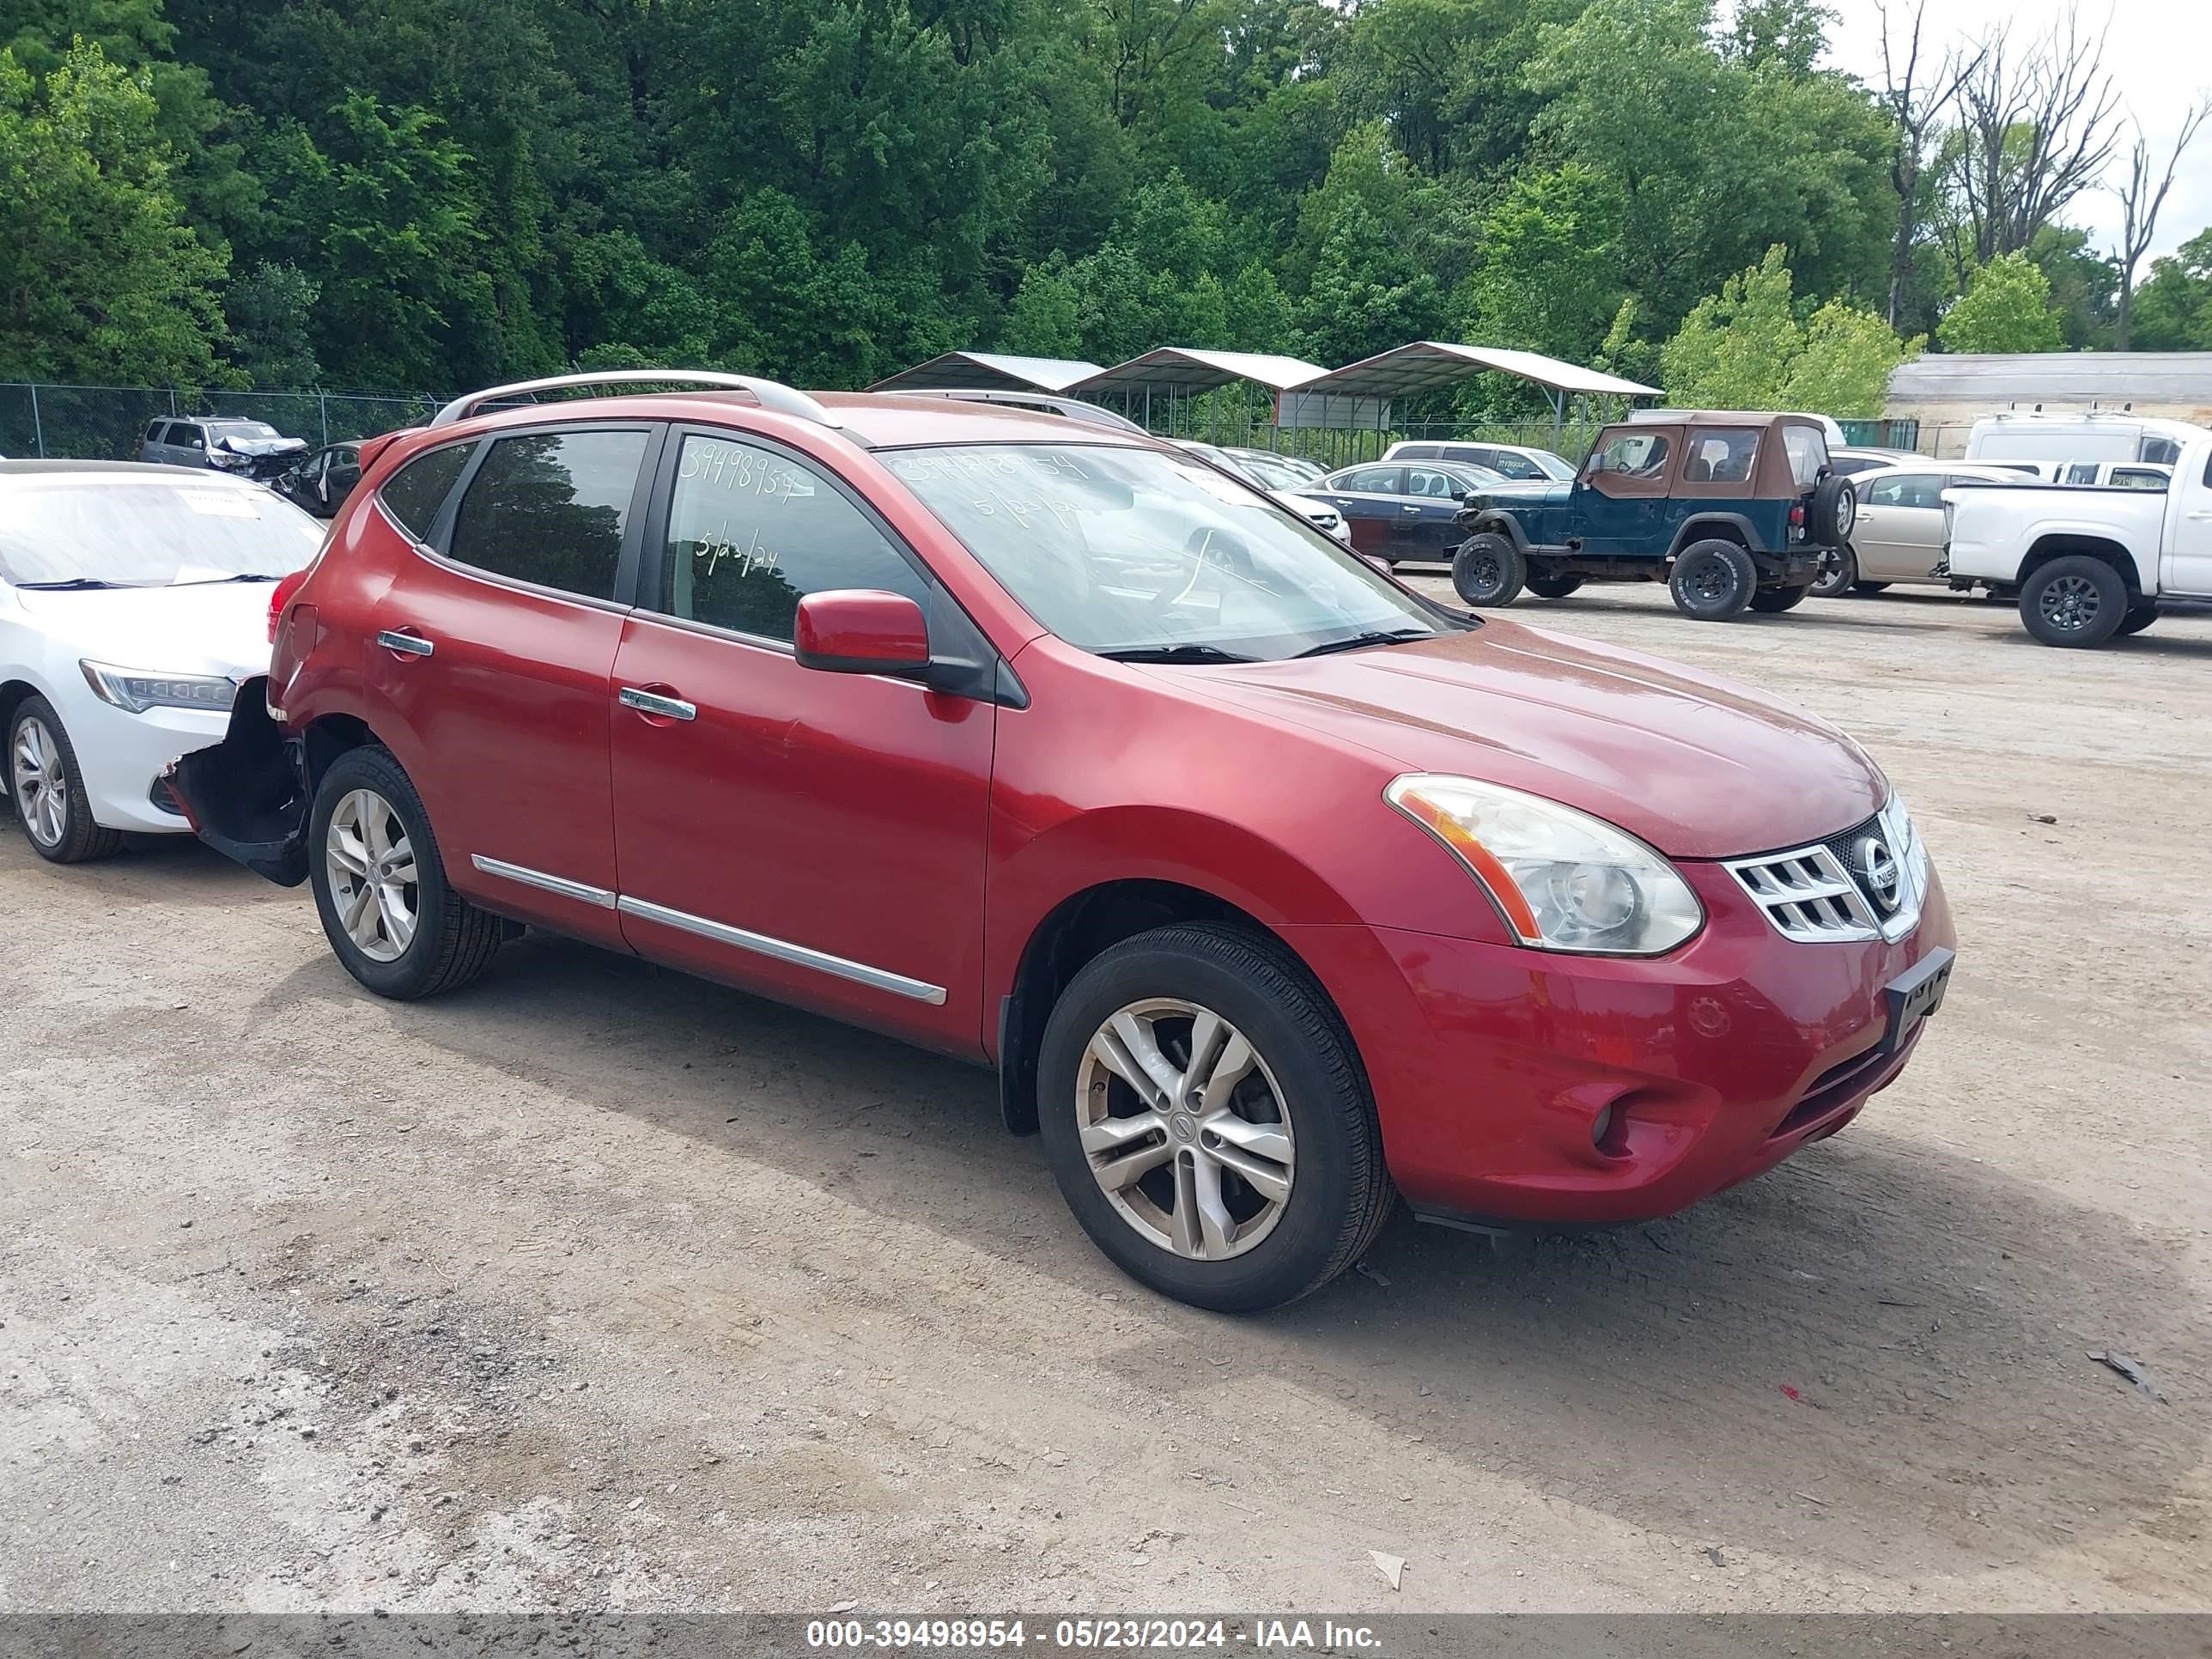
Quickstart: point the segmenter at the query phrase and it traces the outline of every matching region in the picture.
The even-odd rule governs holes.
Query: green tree
[[[1831,300],[1801,324],[1792,301],[1793,280],[1784,248],[1771,248],[1760,264],[1729,279],[1719,294],[1699,302],[1660,353],[1662,377],[1670,402],[1682,405],[1753,410],[1802,410],[1846,419],[1879,416],[1892,372],[1923,343],[1901,342],[1880,315]]]
[[[226,273],[226,255],[203,244],[185,222],[149,76],[122,70],[95,45],[80,43],[64,54],[40,84],[10,50],[0,49],[0,199],[9,205],[0,246],[0,377],[122,383],[210,385],[217,377],[216,350],[225,333],[217,289]]]
[[[271,388],[304,388],[317,386],[321,374],[312,337],[312,321],[320,294],[320,284],[295,265],[264,261],[252,271],[232,280],[224,299],[230,337],[228,358],[253,386]]]
[[[1947,351],[2010,353],[2054,352],[2064,348],[2062,320],[2051,304],[2051,285],[2043,271],[2025,252],[1997,256],[1973,272],[1966,291],[1941,318],[1936,332]]]
[[[2139,349],[2212,350],[2212,229],[2208,229],[2181,246],[2174,254],[2157,259],[2135,295],[2131,344]]]
[[[1602,343],[1626,296],[1620,245],[1621,198],[1610,183],[1577,163],[1556,170],[1517,176],[1483,220],[1483,264],[1471,280],[1465,337],[1488,344],[1528,349],[1568,360],[1586,361]]]

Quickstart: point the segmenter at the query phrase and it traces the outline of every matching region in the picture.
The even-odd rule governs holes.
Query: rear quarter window
[[[404,463],[377,493],[386,512],[417,542],[428,541],[441,509],[459,477],[475,445],[472,440],[430,450]]]
[[[1801,489],[1811,488],[1817,481],[1821,467],[1829,462],[1825,434],[1816,428],[1786,425],[1782,431],[1794,481]],[[1856,466],[1838,470],[1857,471]]]

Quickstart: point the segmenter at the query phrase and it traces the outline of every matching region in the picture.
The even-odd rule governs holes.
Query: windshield
[[[301,509],[266,491],[243,485],[133,481],[128,484],[33,483],[8,490],[0,520],[0,578],[13,585],[81,582],[126,586],[169,586],[250,576],[277,578],[304,567],[319,545],[323,528]]]
[[[282,434],[274,428],[265,423],[250,421],[230,421],[210,423],[209,431],[216,439],[235,438],[252,440],[279,439]]]
[[[1073,645],[1110,657],[1181,654],[1193,660],[1277,659],[1376,636],[1406,639],[1460,631],[1468,625],[1401,588],[1298,518],[1194,460],[1132,447],[1026,445],[940,447],[883,453],[879,458],[964,544],[1041,623]]]
[[[1285,459],[1247,453],[1236,456],[1243,471],[1267,488],[1293,490],[1322,476],[1319,470]]]
[[[1577,475],[1573,465],[1563,458],[1549,452],[1534,451],[1528,453],[1527,459],[1534,463],[1545,477],[1556,481],[1571,481]]]

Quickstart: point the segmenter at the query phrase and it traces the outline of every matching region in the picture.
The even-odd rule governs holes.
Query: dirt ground
[[[429,1006],[380,1003],[340,971],[307,901],[179,842],[68,871],[42,866],[11,827],[0,845],[0,1609],[598,1607],[961,1610],[2202,1610],[2209,1607],[2212,957],[2212,617],[2175,618],[2096,653],[2040,648],[2001,605],[1894,593],[1717,627],[1677,618],[1658,590],[1607,587],[1516,615],[1723,671],[1817,709],[1865,741],[1909,796],[1948,886],[1962,940],[1949,1000],[1911,1069],[1847,1133],[1670,1222],[1507,1250],[1399,1218],[1358,1273],[1276,1316],[1232,1321],[1160,1302],[1115,1274],[1066,1215],[1034,1142],[1004,1138],[987,1075],[588,948],[533,939],[510,948],[480,988]],[[2163,1401],[2087,1357],[2094,1349],[2139,1360]],[[1395,1593],[1368,1552],[1407,1559]]]

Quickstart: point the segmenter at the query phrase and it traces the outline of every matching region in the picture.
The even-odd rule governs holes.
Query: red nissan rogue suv
[[[524,924],[633,953],[996,1067],[1008,1127],[1039,1131],[1064,1196],[1097,1246],[1137,1279],[1198,1305],[1255,1310],[1310,1291],[1358,1259],[1399,1194],[1424,1218],[1478,1225],[1631,1221],[1675,1212],[1840,1128],[1899,1073],[1942,997],[1954,942],[1946,902],[1911,819],[1872,759],[1838,731],[1747,690],[1644,657],[1435,605],[1395,583],[1260,492],[1090,406],[945,396],[805,395],[769,381],[669,371],[642,380],[700,389],[512,405],[530,395],[641,379],[586,374],[478,393],[373,452],[319,559],[275,599],[270,675],[244,687],[226,741],[179,762],[173,785],[205,839],[281,882],[309,881],[331,949],[363,986],[403,1000],[459,988]]]

